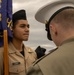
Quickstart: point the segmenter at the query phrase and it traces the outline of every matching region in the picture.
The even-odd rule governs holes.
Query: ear
[[[52,34],[58,35],[57,34],[57,28],[55,24],[53,23],[51,23],[50,26],[50,33],[52,30]]]

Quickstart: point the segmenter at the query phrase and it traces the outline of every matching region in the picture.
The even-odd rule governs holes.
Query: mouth
[[[29,34],[27,33],[22,35],[29,36]]]

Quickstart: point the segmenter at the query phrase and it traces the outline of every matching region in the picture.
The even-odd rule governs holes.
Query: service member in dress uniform
[[[36,20],[42,23],[45,23],[46,20],[47,22],[46,26],[47,36],[49,40],[52,39],[57,46],[59,48],[53,52],[50,54],[49,54],[32,65],[29,70],[27,74],[28,75],[74,75],[74,1],[70,2],[72,1],[66,0],[67,1],[63,0],[55,0],[50,3],[46,5],[39,9],[39,10],[36,14],[35,16]],[[50,37],[51,34],[51,39]]]
[[[26,75],[26,72],[28,68],[37,58],[35,51],[31,49],[31,48],[24,45],[23,42],[24,41],[28,41],[29,33],[29,26],[26,15],[26,11],[22,9],[23,10],[20,10],[14,13],[13,16],[13,20],[12,18],[13,23],[12,30],[13,36],[12,40],[8,45],[8,50],[9,64],[9,75]],[[4,70],[3,69],[3,47],[0,47],[0,75],[3,75]]]

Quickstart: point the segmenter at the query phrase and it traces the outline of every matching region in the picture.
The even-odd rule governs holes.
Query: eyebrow
[[[22,25],[30,25],[28,24],[19,24]]]

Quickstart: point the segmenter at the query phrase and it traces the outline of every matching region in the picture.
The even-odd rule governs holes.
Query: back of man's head
[[[51,21],[50,24],[50,30],[53,37],[52,36],[53,40],[57,46],[61,45],[63,41],[68,40],[66,39],[73,38],[74,36],[74,8],[68,8],[70,9],[65,9],[61,11],[56,15],[55,16]],[[53,33],[54,33],[54,34],[53,35]]]
[[[73,30],[74,30],[73,24],[74,24],[73,22],[74,18],[74,1],[73,0],[69,1],[71,0],[55,0],[53,1],[52,1],[46,5],[39,9],[35,16],[36,20],[40,22],[45,24],[45,28],[47,32],[47,37],[49,40],[53,40],[52,37],[53,36],[55,35],[52,35],[51,37],[50,24],[51,23],[53,22],[57,24],[55,25],[59,27],[58,28],[56,28],[60,30],[58,31],[61,36],[61,33],[65,33],[66,32],[68,36],[70,33],[68,33],[68,31],[72,33],[73,34],[72,32],[74,32]],[[53,29],[55,29],[54,26]]]
[[[73,29],[74,31],[74,8],[69,8],[71,9],[66,9],[62,11],[55,16],[51,22],[55,22],[56,23],[62,27],[63,27],[64,31],[65,30]]]

